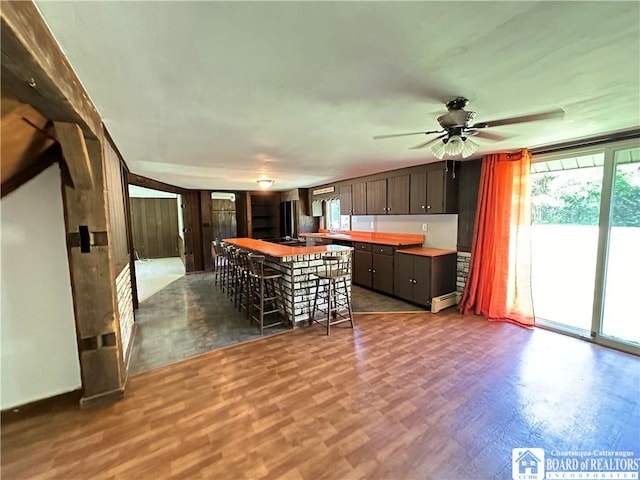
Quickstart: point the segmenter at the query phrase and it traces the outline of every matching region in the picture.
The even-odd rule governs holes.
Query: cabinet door
[[[474,226],[481,169],[481,161],[480,159],[461,162],[459,173],[459,184],[465,186],[459,189],[458,196],[458,224],[457,251],[471,252],[471,248]]]
[[[431,257],[414,256],[413,261],[413,266],[414,290],[413,301],[418,304],[425,306],[430,305],[432,296],[431,293]]]
[[[354,251],[353,264],[353,282],[360,285],[370,288],[372,287],[372,253],[364,251],[358,250]]]
[[[365,181],[360,183],[354,183],[352,186],[352,205],[353,215],[366,215],[367,201],[367,196],[366,185]]]
[[[367,215],[382,215],[386,214],[387,186],[386,179],[382,179],[384,180],[370,181],[366,183],[367,201]]]
[[[413,301],[413,293],[414,289],[413,280],[413,256],[406,254],[396,254],[394,260],[394,292],[396,296],[406,300]]]
[[[415,173],[410,175],[410,214],[422,214],[426,213],[427,182],[426,172]]]
[[[395,214],[400,215],[409,213],[409,189],[410,179],[409,175],[401,175],[403,176],[392,177],[387,180],[387,214]]]
[[[445,171],[441,167],[440,169],[432,170],[428,171],[427,174],[426,213],[431,214],[435,214],[444,213],[444,200],[445,196],[444,185],[444,179]]]
[[[339,188],[340,210],[341,215],[352,215],[352,189],[351,184],[347,186],[342,186]]]
[[[394,258],[392,255],[378,254],[373,254],[372,263],[372,285],[374,289],[391,295],[393,294],[394,272]]]
[[[431,297],[442,295],[456,291],[457,261],[457,256],[454,252],[453,254],[439,256],[432,259],[431,272],[431,286],[430,291]]]

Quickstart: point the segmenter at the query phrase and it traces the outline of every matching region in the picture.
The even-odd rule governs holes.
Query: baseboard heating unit
[[[431,313],[437,313],[441,310],[451,306],[457,304],[459,300],[457,292],[452,292],[447,294],[446,294],[435,297],[433,297],[431,304]]]

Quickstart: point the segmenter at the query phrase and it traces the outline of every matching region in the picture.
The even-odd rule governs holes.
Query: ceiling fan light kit
[[[563,109],[555,109],[539,113],[500,119],[487,122],[474,123],[476,112],[464,110],[469,101],[464,97],[456,97],[446,103],[447,112],[436,118],[442,130],[428,131],[375,136],[374,139],[381,139],[421,134],[425,135],[440,134],[444,133],[444,135],[411,148],[416,149],[428,147],[436,158],[442,159],[446,156],[453,156],[460,155],[464,158],[471,156],[478,150],[479,145],[468,137],[473,135],[484,140],[499,141],[506,139],[506,137],[484,131],[487,128],[529,122],[562,118],[564,114]]]
[[[446,156],[453,156],[460,155],[464,158],[467,158],[475,153],[480,146],[467,137],[462,137],[458,135],[453,135],[448,138],[443,139],[432,146],[431,151],[438,159],[442,159]]]

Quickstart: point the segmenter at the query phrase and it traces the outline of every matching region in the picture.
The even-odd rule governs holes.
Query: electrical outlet
[[[428,225],[427,223],[423,223],[422,226],[422,230],[423,232],[427,232],[428,230]]]
[[[357,218],[356,216],[352,216],[352,224],[358,223],[357,222]]]

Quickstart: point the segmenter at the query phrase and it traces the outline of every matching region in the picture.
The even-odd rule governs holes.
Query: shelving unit
[[[279,237],[279,196],[276,194],[251,193],[250,198],[250,234],[251,238],[260,239],[266,239]]]

